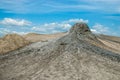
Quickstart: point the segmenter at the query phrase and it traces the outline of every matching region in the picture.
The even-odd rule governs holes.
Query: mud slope
[[[99,41],[100,41],[108,47],[109,49],[110,50],[117,53],[120,53],[120,37],[109,36],[105,35],[101,35],[97,36],[97,37]]]
[[[0,56],[0,80],[120,80],[120,55],[117,53],[112,52],[106,49],[101,47],[102,46],[97,46],[97,44],[101,44],[103,46],[104,44],[100,41],[99,41],[97,37],[93,34],[92,33],[86,23],[77,23],[70,29],[69,34],[62,37],[58,39],[56,39],[46,42],[40,42],[34,43],[21,49],[2,56]]]
[[[28,34],[23,36],[25,39],[31,42],[37,42],[42,41],[46,41],[50,39],[53,39],[58,38],[65,35],[67,33],[61,33],[47,34],[40,34],[32,33],[28,33]]]

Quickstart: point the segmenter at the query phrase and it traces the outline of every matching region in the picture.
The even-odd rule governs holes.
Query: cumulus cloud
[[[17,31],[11,30],[4,28],[0,28],[0,36],[8,34],[13,34],[14,33],[15,34],[24,35],[28,33],[28,32]]]
[[[24,35],[30,33],[28,32],[22,32],[12,31],[11,33],[19,34],[20,35]]]
[[[16,33],[19,34],[25,34],[29,32],[34,32],[46,34],[49,33],[47,34],[51,33],[64,32],[65,32],[69,30],[74,23],[81,22],[88,23],[88,20],[80,19],[71,19],[60,22],[44,23],[46,24],[36,25],[30,24],[30,22],[23,19],[23,20],[14,19],[10,18],[4,18],[1,22],[0,20],[0,25],[1,23],[3,28],[4,29],[0,28],[0,34]],[[14,28],[10,27],[3,27],[6,26],[14,26]],[[19,26],[27,26],[25,27],[17,27]],[[29,25],[31,26],[28,26]]]
[[[80,23],[78,22],[88,23],[88,20],[80,19],[70,19],[64,22],[69,23]]]
[[[35,31],[43,33],[54,33],[64,31],[68,31],[71,27],[73,23],[81,22],[88,23],[88,20],[80,19],[68,19],[70,20],[63,21],[59,23],[58,22],[48,23],[38,26],[34,26],[32,29],[32,31]]]
[[[5,28],[0,28],[0,34],[6,34],[10,33],[10,30],[9,30]]]
[[[32,23],[28,21],[23,19],[21,20],[9,18],[4,18],[4,19],[0,21],[0,24],[7,26],[28,26]]]
[[[39,26],[35,26],[31,29],[34,31],[40,32],[43,33],[54,33],[58,32],[65,31],[71,27],[71,25],[67,23],[47,23]]]
[[[110,31],[109,27],[105,27],[104,25],[97,23],[92,27],[91,31],[94,33],[101,34],[110,34],[110,33],[111,29]]]

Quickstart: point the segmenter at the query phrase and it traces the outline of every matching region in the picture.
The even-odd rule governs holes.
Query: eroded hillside
[[[31,43],[30,42],[22,37],[22,36],[15,34],[9,34],[7,35],[2,38],[0,38],[0,54],[3,54],[11,51],[19,48],[27,45]]]

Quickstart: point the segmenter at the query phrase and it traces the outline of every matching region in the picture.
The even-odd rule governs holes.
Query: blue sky
[[[41,34],[52,33],[68,31],[74,23],[79,22],[83,22],[87,23],[90,27],[90,28],[94,33],[105,34],[111,35],[120,36],[120,4],[119,6],[120,0],[0,0],[0,35],[4,35],[10,33],[26,34],[30,32],[43,33]]]

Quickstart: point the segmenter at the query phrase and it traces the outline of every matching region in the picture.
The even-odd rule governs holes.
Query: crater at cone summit
[[[77,23],[73,25],[69,32],[69,35],[72,35],[69,37],[73,38],[84,39],[86,38],[93,39],[95,40],[96,38],[94,34],[90,31],[89,27],[86,23],[80,22],[81,23]]]
[[[74,33],[86,35],[84,34],[90,34],[91,32],[87,24],[85,23],[76,23],[76,25],[75,23],[71,29],[70,28],[70,33]]]

